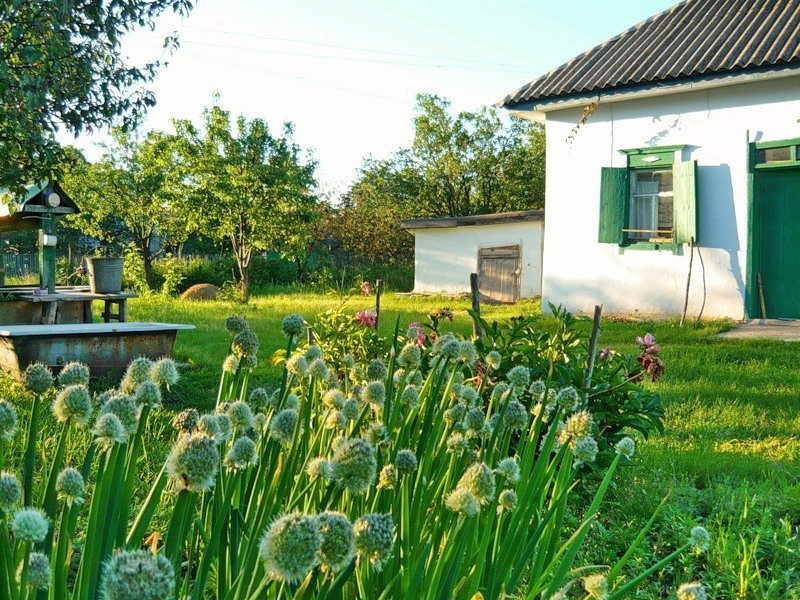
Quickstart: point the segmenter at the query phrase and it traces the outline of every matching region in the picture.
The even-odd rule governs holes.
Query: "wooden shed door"
[[[478,280],[479,291],[482,295],[494,301],[511,303],[519,300],[520,292],[520,245],[479,249]]]

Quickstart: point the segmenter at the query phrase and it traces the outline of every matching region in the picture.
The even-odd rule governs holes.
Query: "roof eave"
[[[602,104],[636,99],[668,95],[690,91],[705,90],[739,84],[793,77],[800,74],[800,63],[796,62],[778,66],[689,77],[666,82],[655,82],[562,96],[538,99],[511,104],[504,103],[500,105],[513,116],[544,123],[547,112],[569,108],[584,107],[587,103],[599,100]]]

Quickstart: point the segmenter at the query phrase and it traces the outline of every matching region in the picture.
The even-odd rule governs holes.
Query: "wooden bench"
[[[0,326],[0,368],[18,378],[28,365],[35,362],[43,362],[57,372],[65,364],[71,361],[80,361],[88,365],[93,376],[119,376],[131,360],[139,356],[155,359],[171,355],[177,331],[194,329],[194,325],[144,322],[121,322],[117,323],[102,323]]]
[[[18,294],[19,299],[29,302],[42,304],[42,311],[41,324],[59,324],[61,309],[65,302],[80,302],[83,307],[83,323],[93,323],[92,306],[93,300],[100,300],[104,302],[104,310],[102,314],[105,324],[114,320],[121,322],[127,322],[127,299],[138,298],[137,294],[130,292],[123,292],[108,294],[94,293],[80,289],[64,289],[51,294],[38,295],[31,293]],[[117,312],[112,312],[115,305]]]

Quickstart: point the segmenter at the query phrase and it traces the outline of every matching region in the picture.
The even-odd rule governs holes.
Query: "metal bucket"
[[[116,293],[120,292],[122,288],[123,266],[124,258],[104,258],[87,258],[87,267],[90,285],[92,293]]]

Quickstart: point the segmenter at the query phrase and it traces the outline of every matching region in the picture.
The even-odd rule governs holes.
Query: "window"
[[[624,151],[628,156],[628,168],[602,168],[601,173],[600,219],[598,240],[602,243],[611,243],[626,246],[658,249],[663,246],[675,249],[678,244],[687,243],[693,238],[697,240],[696,221],[696,161],[675,162],[675,154],[681,147],[674,147],[642,149]]]

